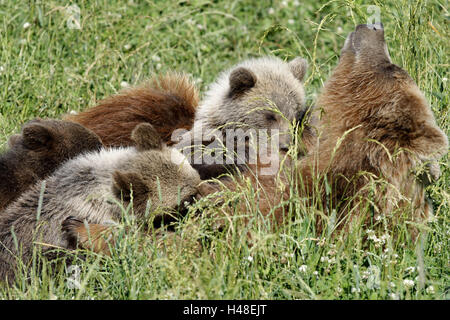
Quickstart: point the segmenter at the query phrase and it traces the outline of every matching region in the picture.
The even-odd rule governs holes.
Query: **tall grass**
[[[39,273],[36,263],[30,279],[20,275],[15,285],[0,285],[0,299],[449,299],[449,190],[450,173],[447,155],[441,162],[442,177],[426,191],[433,202],[435,217],[427,226],[427,231],[416,243],[411,240],[405,224],[395,226],[395,235],[388,231],[380,236],[366,227],[357,227],[344,237],[332,236],[333,221],[321,234],[316,232],[315,223],[318,213],[293,188],[288,207],[293,222],[274,230],[269,219],[263,219],[255,208],[255,190],[246,185],[234,192],[223,191],[224,203],[237,210],[219,230],[214,215],[213,199],[203,199],[192,207],[189,214],[175,224],[174,230],[142,237],[142,224],[127,218],[128,214],[124,209],[124,218],[118,229],[119,239],[109,258],[84,251],[84,260],[74,256],[71,265],[62,259],[49,263],[44,261]],[[50,1],[0,1],[0,120],[2,135],[0,141],[5,149],[8,136],[17,131],[24,122],[35,117],[58,117],[72,110],[82,110],[126,85],[138,83],[153,74],[172,69],[191,73],[203,92],[219,72],[240,60],[265,54],[275,55],[284,59],[302,55],[311,62],[306,84],[309,103],[313,103],[318,92],[336,64],[345,37],[357,24],[365,23],[369,15],[365,1],[203,1],[131,1],[77,1],[81,14],[80,29],[68,29],[66,9],[72,2]],[[414,78],[430,103],[440,127],[449,133],[448,56],[448,2],[399,0],[370,2],[380,7],[391,58]],[[248,210],[238,210],[237,200],[246,203]],[[250,219],[248,225],[241,224],[243,215]],[[252,246],[247,241],[247,232],[252,234]],[[213,215],[200,215],[207,210]],[[40,255],[36,248],[36,262]]]

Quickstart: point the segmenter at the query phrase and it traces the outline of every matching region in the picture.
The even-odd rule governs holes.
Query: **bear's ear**
[[[308,63],[306,59],[299,57],[295,58],[289,62],[289,67],[294,76],[300,81],[303,82],[305,76],[308,68]]]
[[[132,132],[131,136],[136,145],[136,147],[139,151],[155,149],[161,150],[163,146],[163,142],[159,134],[155,129],[150,123],[141,123],[136,126]]]
[[[255,74],[251,71],[243,67],[239,67],[232,71],[229,77],[230,92],[229,95],[232,99],[244,93],[255,86],[257,79]]]
[[[52,129],[38,122],[33,122],[28,124],[24,127],[22,131],[23,143],[24,147],[31,150],[35,150],[43,148],[50,148],[51,143],[54,139],[54,133]]]
[[[131,191],[134,198],[144,196],[149,192],[149,189],[142,179],[142,177],[137,173],[131,172],[127,172],[115,171],[113,174],[113,180],[112,191],[114,196],[118,199],[122,199],[127,202],[131,201]]]
[[[11,136],[10,136],[8,140],[8,144],[9,148],[13,148],[14,146],[20,142],[21,135],[19,134],[15,134]]]

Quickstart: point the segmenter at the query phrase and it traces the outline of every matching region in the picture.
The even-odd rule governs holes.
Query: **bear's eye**
[[[276,117],[273,113],[270,113],[266,114],[266,120],[268,121],[272,121],[270,122],[275,121],[276,121]]]

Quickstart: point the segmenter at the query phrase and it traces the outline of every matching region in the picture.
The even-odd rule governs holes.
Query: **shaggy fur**
[[[227,130],[236,130],[240,129],[244,132],[250,129],[255,130],[263,129],[267,130],[268,138],[272,138],[272,130],[278,130],[279,147],[283,151],[287,150],[292,141],[291,126],[294,119],[298,123],[302,122],[308,110],[305,104],[305,95],[302,82],[307,70],[307,61],[298,57],[287,63],[275,57],[264,57],[244,61],[222,73],[209,89],[197,110],[193,128],[181,136],[181,143],[177,144],[177,148],[186,148],[194,155],[191,163],[199,172],[202,179],[206,179],[217,176],[228,171],[232,166],[224,166],[220,164],[209,164],[197,158],[215,149],[217,159],[226,160],[222,144],[227,138]],[[308,148],[312,143],[314,136],[311,126],[305,126],[301,140]],[[248,163],[248,144],[245,155],[241,162]],[[230,163],[237,164],[236,157]],[[202,145],[206,146],[206,152]]]
[[[296,58],[288,63],[274,57],[264,57],[244,61],[222,73],[211,86],[198,108],[195,118],[195,125],[201,125],[203,129],[242,128],[266,129],[275,128],[285,133],[289,128],[289,122],[305,112],[305,96],[302,83],[307,69],[307,61],[301,58]],[[282,116],[286,118],[283,122]]]
[[[174,73],[156,76],[140,86],[126,89],[116,95],[104,99],[98,105],[76,115],[67,115],[65,119],[79,123],[95,132],[102,140],[105,146],[130,146],[134,145],[131,135],[132,130],[139,124],[144,122],[152,124],[165,142],[170,145],[172,132],[176,129],[181,128],[189,130],[193,124],[195,112],[198,102],[198,92],[192,81],[185,75]]]
[[[104,149],[99,152],[88,153],[68,161],[46,180],[39,182],[8,207],[0,216],[0,279],[13,279],[17,258],[21,258],[26,265],[31,259],[34,241],[52,246],[67,248],[74,244],[61,230],[62,223],[69,217],[95,224],[109,224],[121,219],[122,211],[118,203],[122,198],[126,207],[133,197],[133,212],[138,218],[143,217],[147,207],[152,212],[160,207],[171,210],[188,201],[198,193],[197,186],[201,181],[198,174],[178,151],[160,144],[158,148],[140,152],[133,147],[110,149]],[[157,134],[150,124],[140,124],[132,134],[135,141],[142,141],[136,136],[146,131],[151,136]],[[41,187],[45,183],[40,212],[38,214]],[[13,244],[17,238],[19,249]],[[44,252],[49,248],[45,246],[41,248]]]
[[[247,165],[244,171],[237,173],[234,177],[224,176],[214,182],[210,181],[205,181],[198,185],[198,190],[197,199],[208,197],[206,201],[208,207],[201,209],[200,214],[214,219],[214,227],[218,229],[222,229],[233,214],[244,215],[242,220],[246,225],[252,217],[245,215],[250,209],[247,201],[239,201],[239,205],[235,208],[229,204],[223,202],[223,192],[234,191],[238,193],[246,190],[246,186],[250,184],[254,191],[253,196],[257,199],[256,203],[250,204],[251,207],[255,206],[261,213],[266,218],[273,221],[273,226],[280,225],[284,223],[288,217],[286,208],[280,203],[289,199],[289,188],[287,184],[289,171],[285,171],[270,175],[260,174],[264,166],[260,162],[256,165]],[[111,253],[110,248],[115,246],[117,239],[116,229],[112,225],[93,223],[85,224],[82,220],[70,217],[63,222],[63,228],[66,233],[68,241],[74,245],[77,243],[79,247],[109,256]],[[250,231],[247,235],[251,238]],[[214,210],[210,210],[213,206]]]
[[[78,124],[70,122],[57,120],[46,120],[37,119],[27,122],[23,127],[21,133],[11,136],[8,141],[9,146],[9,150],[0,156],[0,211],[5,208],[26,190],[37,181],[46,177],[55,171],[58,166],[65,161],[78,155],[85,152],[99,150],[102,145],[100,140],[94,133]]]
[[[354,219],[362,211],[372,211],[374,215],[363,220],[367,221],[385,216],[395,217],[401,212],[409,212],[409,219],[418,222],[429,216],[431,209],[425,198],[423,183],[413,174],[413,170],[424,162],[437,160],[448,151],[448,143],[446,135],[438,128],[430,108],[425,98],[411,77],[399,67],[392,64],[384,38],[384,32],[381,25],[359,25],[348,37],[342,50],[339,63],[324,87],[318,100],[318,107],[324,112],[320,124],[320,136],[318,145],[307,157],[301,160],[303,182],[306,192],[312,193],[315,180],[323,187],[322,194],[325,210],[329,212],[335,208],[339,218]],[[327,199],[324,177],[331,188],[332,199]],[[439,171],[433,163],[435,178]]]

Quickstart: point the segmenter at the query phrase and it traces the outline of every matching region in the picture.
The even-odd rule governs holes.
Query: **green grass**
[[[323,83],[337,63],[340,50],[346,36],[356,25],[367,21],[367,3],[363,1],[259,1],[255,0],[233,1],[77,1],[81,14],[81,30],[67,28],[65,8],[72,3],[65,1],[2,1],[0,5],[0,108],[1,148],[5,148],[8,136],[18,131],[24,122],[35,117],[58,117],[72,110],[81,110],[120,90],[122,83],[137,84],[153,74],[173,69],[191,73],[203,92],[220,71],[243,59],[269,54],[288,59],[297,56],[306,57],[311,64],[306,83],[308,99],[313,102]],[[87,254],[86,261],[78,261],[80,286],[74,288],[68,279],[75,274],[63,263],[51,277],[46,271],[28,281],[23,277],[12,287],[0,286],[0,299],[323,299],[450,299],[449,192],[450,172],[447,155],[441,162],[442,177],[426,191],[433,201],[436,217],[428,226],[428,232],[416,244],[410,240],[405,225],[396,226],[397,238],[388,233],[383,239],[362,241],[368,230],[359,228],[345,238],[315,234],[313,226],[314,212],[303,207],[300,198],[292,197],[291,210],[295,217],[292,224],[274,233],[251,223],[255,244],[249,248],[246,242],[246,231],[235,218],[221,234],[210,227],[211,219],[188,216],[180,222],[174,235],[168,234],[164,246],[157,246],[154,239],[141,237],[135,232],[125,233],[110,259]],[[381,9],[381,15],[392,60],[407,71],[414,78],[430,103],[439,125],[448,134],[450,125],[448,84],[449,30],[448,1],[402,1],[374,1]],[[241,194],[229,194],[227,198],[252,199],[252,190],[243,190]],[[139,227],[133,222],[123,222],[134,231]],[[204,201],[196,207],[209,204]]]

